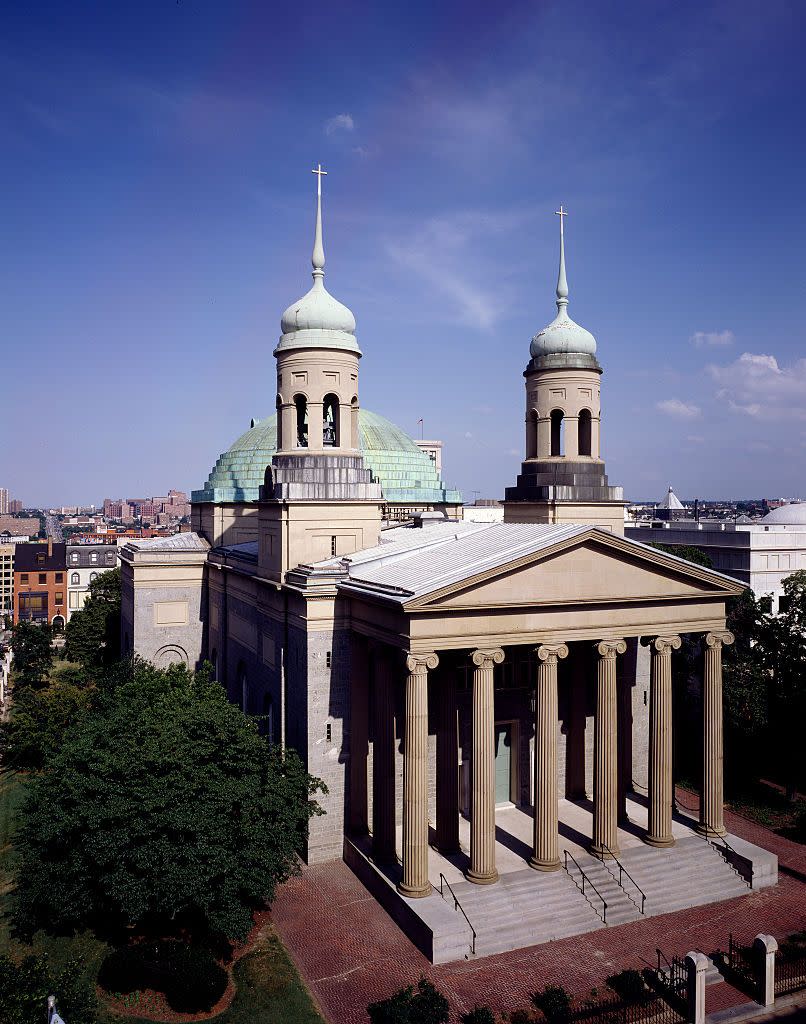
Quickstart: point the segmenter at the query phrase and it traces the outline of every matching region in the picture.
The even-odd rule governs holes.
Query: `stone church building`
[[[353,314],[324,288],[320,168],[311,289],[284,312],[276,350],[276,408],[219,457],[204,487],[192,494],[193,533],[128,544],[123,550],[123,649],[163,665],[212,663],[217,679],[275,742],[297,749],[310,772],[327,782],[326,814],[312,820],[306,856],[310,864],[344,857],[411,937],[436,961],[489,953],[746,892],[777,880],[776,858],[726,833],[723,817],[721,657],[733,638],[726,629],[726,601],[743,589],[735,580],[624,537],[623,490],[609,483],[601,453],[601,371],[595,338],[569,318],[562,211],[557,317],[532,339],[525,373],[524,459],[517,480],[506,490],[503,523],[462,522],[460,494],[444,485],[433,461],[391,422],[360,407],[359,348]],[[674,801],[672,661],[686,634],[700,643],[702,731],[685,740],[702,748],[702,799],[698,820],[686,819]]]

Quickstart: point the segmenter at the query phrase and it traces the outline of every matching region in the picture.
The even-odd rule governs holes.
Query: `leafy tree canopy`
[[[69,962],[60,971],[53,970],[45,956],[29,956],[18,963],[5,956],[0,956],[0,1020],[5,1024],[29,1024],[33,1021],[44,1021],[46,1017],[47,996],[58,993],[57,1010],[69,1024],[95,1024],[97,1019],[95,1011],[95,994],[82,974],[78,962]]]
[[[401,989],[387,999],[369,1005],[367,1009],[371,1024],[447,1024],[449,1016],[449,1005],[447,1000],[426,978],[421,978],[417,986],[417,991],[411,986]]]
[[[195,674],[178,665],[164,672],[140,662],[129,668],[131,679],[96,691],[95,705],[66,736],[62,748],[47,761],[44,772],[33,781],[18,833],[19,874],[15,900],[15,921],[23,935],[41,927],[54,931],[86,924],[122,925],[161,935],[182,927],[231,939],[244,937],[250,929],[254,910],[273,898],[276,886],[297,870],[299,852],[311,816],[321,812],[314,798],[324,785],[306,773],[297,754],[269,746],[254,721],[227,700],[224,690],[205,673]]]
[[[86,687],[65,683],[41,689],[25,688],[17,691],[7,721],[0,723],[0,745],[4,766],[18,770],[37,771],[61,748],[67,730],[77,722],[90,705],[92,694]]]
[[[661,543],[654,543],[650,546],[667,553],[707,568],[713,568],[713,563],[709,556],[701,549],[695,546],[689,545],[669,545]]]
[[[48,625],[38,625],[23,620],[14,627],[11,640],[11,648],[14,656],[13,667],[15,682],[22,685],[35,686],[42,685],[47,679],[53,661],[52,632]]]
[[[121,571],[117,568],[102,573],[89,584],[89,594],[82,609],[73,613],[66,627],[66,656],[90,670],[116,662],[120,656]]]

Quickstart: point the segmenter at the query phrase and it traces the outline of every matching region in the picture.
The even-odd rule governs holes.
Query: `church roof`
[[[671,485],[669,485],[667,494],[664,499],[658,503],[657,508],[677,510],[683,510],[685,507],[675,494]]]
[[[419,448],[407,434],[383,416],[362,408],[359,412],[359,446],[367,466],[381,485],[384,498],[387,502],[401,504],[462,504],[460,491],[446,487],[440,477],[431,458]],[[276,450],[276,414],[258,422],[236,440],[228,450],[220,455],[203,488],[192,492],[191,499],[194,503],[209,502],[219,503],[257,501],[267,468]]]

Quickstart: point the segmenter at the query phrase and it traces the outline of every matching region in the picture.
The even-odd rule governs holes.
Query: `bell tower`
[[[504,522],[567,523],[586,523],[603,527],[623,536],[623,488],[609,485],[600,451],[601,404],[600,399],[602,369],[596,357],[596,341],[592,334],[574,322],[568,315],[568,292],[564,246],[564,220],[568,213],[561,207],[556,213],[560,219],[560,260],[556,293],[557,317],[531,340],[530,360],[524,373],[526,385],[525,458],[515,486],[505,489]]]
[[[259,563],[262,574],[280,583],[294,567],[376,545],[380,532],[382,500],[381,487],[364,464],[359,445],[358,410],[358,380],[361,352],[355,335],[356,321],[351,311],[328,292],[324,285],[325,259],[322,230],[322,176],[328,173],[319,166],[312,172],[317,175],[317,203],[312,265],[313,286],[305,295],[286,309],[281,320],[281,336],[274,352],[277,362],[277,450],[266,470],[259,511]]]

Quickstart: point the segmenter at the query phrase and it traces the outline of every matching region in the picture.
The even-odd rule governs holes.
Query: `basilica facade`
[[[600,916],[546,920],[546,885],[579,887],[579,876],[593,880],[594,865],[624,864],[644,849],[663,857],[693,841],[691,856],[714,857],[752,886],[775,882],[774,857],[731,839],[729,865],[723,815],[721,653],[733,639],[726,629],[726,601],[743,590],[737,581],[624,537],[623,492],[607,480],[602,451],[602,373],[593,336],[569,318],[562,224],[556,318],[532,339],[525,378],[524,457],[520,473],[505,495],[504,523],[462,522],[460,496],[444,484],[429,457],[388,420],[360,408],[360,352],[353,313],[325,290],[320,187],[317,197],[312,288],[283,314],[276,356],[275,415],[254,424],[217,462],[205,486],[193,494],[193,533],[129,544],[123,551],[123,648],[160,664],[211,662],[217,679],[275,742],[298,750],[310,773],[326,781],[325,814],[312,820],[305,858],[312,863],[344,857],[433,959],[449,959],[467,946],[468,915],[444,900],[444,882],[484,921],[486,893],[501,893],[518,878],[519,907],[537,892],[534,929],[489,940],[486,952],[608,923]],[[702,749],[702,797],[697,821],[681,822],[674,803],[672,752],[672,658],[688,633],[700,646],[702,731],[689,739]],[[643,914],[669,905],[647,895],[634,868]],[[611,920],[624,892],[610,897]],[[714,887],[699,902],[726,894]]]

